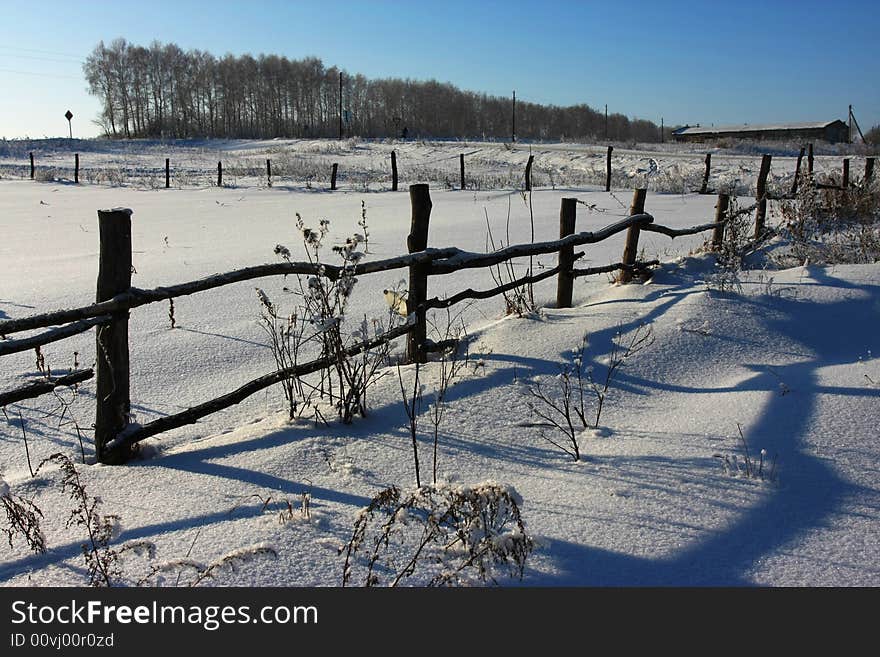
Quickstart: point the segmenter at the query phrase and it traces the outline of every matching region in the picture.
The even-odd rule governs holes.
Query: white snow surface
[[[705,282],[714,260],[696,251],[706,236],[676,238],[642,233],[645,255],[664,261],[649,282],[617,286],[605,275],[576,280],[572,309],[555,309],[555,279],[537,285],[538,315],[505,318],[501,298],[458,306],[468,326],[471,364],[451,386],[439,443],[438,469],[441,481],[472,485],[490,478],[516,488],[527,531],[539,539],[521,580],[501,580],[504,585],[661,585],[880,586],[880,446],[877,430],[880,389],[880,265],[808,266],[779,271],[743,273],[742,293],[709,292]],[[119,543],[146,539],[156,544],[156,563],[210,563],[258,544],[273,548],[278,557],[258,557],[203,584],[258,586],[339,586],[346,544],[359,510],[387,485],[413,486],[412,452],[395,370],[369,392],[369,415],[350,424],[288,421],[281,389],[277,386],[197,423],[145,441],[140,458],[123,467],[94,464],[90,429],[94,413],[94,379],[59,395],[71,404],[66,412],[53,395],[8,406],[0,422],[0,474],[13,494],[34,500],[43,510],[48,553],[34,556],[20,540],[0,553],[0,584],[83,586],[82,528],[63,526],[70,509],[52,465],[30,477],[19,414],[24,422],[31,465],[59,451],[73,458],[89,493],[102,499],[101,512],[121,516]],[[384,191],[388,184],[346,185],[331,194],[324,185],[237,183],[236,187],[193,186],[171,189],[2,179],[0,191],[0,320],[86,304],[94,300],[98,245],[96,209],[131,207],[135,287],[148,288],[277,260],[272,250],[279,242],[302,260],[294,213],[311,226],[331,220],[324,260],[334,262],[329,247],[358,231],[364,201],[370,237],[365,261],[403,254],[411,218],[408,193]],[[259,324],[258,286],[283,308],[295,301],[281,289],[294,282],[277,277],[245,282],[174,300],[177,328],[170,329],[166,302],[133,309],[130,324],[132,421],[142,424],[218,396],[275,368]],[[642,323],[651,323],[655,344],[627,361],[611,385],[599,427],[579,434],[582,461],[576,462],[543,438],[529,411],[526,385],[539,381],[549,386],[587,333],[589,366],[601,377],[615,336]],[[487,215],[496,241],[528,242],[530,233],[528,197],[509,189],[458,191],[433,182],[429,245],[485,252]],[[579,198],[577,231],[598,229],[627,215],[632,186],[608,194],[586,185],[553,188],[543,183],[532,195],[536,240],[556,238],[561,197]],[[684,227],[711,221],[715,197],[651,192],[645,207],[661,225]],[[360,277],[355,286],[348,318],[388,316],[383,290],[398,289],[405,269]],[[94,331],[43,347],[44,362],[56,373],[95,363]],[[488,270],[473,269],[429,279],[429,296],[494,287]],[[39,379],[33,351],[1,358],[0,391]],[[775,463],[773,480],[731,476],[723,470],[723,456],[744,458],[739,425],[755,462],[766,449],[765,472]],[[423,481],[431,476],[428,403],[439,365],[424,367],[426,391],[420,447]],[[619,261],[622,234],[585,250],[578,267]],[[416,158],[458,152],[444,144],[420,143],[398,148]],[[371,166],[345,151],[331,155],[366,180]],[[588,156],[581,149],[551,150],[559,162]],[[82,464],[73,418],[83,428],[87,464]],[[682,153],[652,154],[662,170]],[[310,493],[308,519],[298,513],[302,492]],[[153,153],[154,146],[130,146],[134,158]],[[556,255],[537,257],[537,267],[554,267]],[[742,157],[743,167],[757,171],[759,158]],[[122,565],[133,572],[143,564],[127,556]],[[223,145],[210,144],[203,165]],[[278,520],[290,501],[294,517]],[[313,142],[331,151],[336,142]]]

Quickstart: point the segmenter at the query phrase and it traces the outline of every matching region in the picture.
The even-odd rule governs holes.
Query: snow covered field
[[[642,248],[664,263],[649,282],[615,287],[605,275],[576,280],[573,309],[554,309],[555,279],[537,285],[538,316],[504,318],[501,297],[466,306],[471,364],[454,382],[439,435],[439,479],[467,485],[490,479],[516,487],[527,529],[538,541],[522,582],[528,585],[880,585],[880,454],[876,426],[880,397],[880,265],[803,267],[743,273],[742,292],[722,293],[706,289],[714,259],[692,253],[705,239],[642,234]],[[370,233],[368,260],[404,254],[410,211],[406,184],[429,181],[433,203],[429,244],[485,252],[487,219],[495,238],[514,243],[529,241],[529,200],[516,191],[529,150],[523,145],[443,143],[367,144],[363,142],[234,142],[176,149],[169,155],[194,173],[171,190],[151,189],[140,173],[110,184],[68,185],[64,171],[52,183],[13,179],[33,143],[0,151],[0,320],[92,302],[97,271],[97,208],[133,208],[134,286],[148,289],[277,259],[272,250],[279,242],[301,257],[295,212],[309,225],[330,219],[329,246],[358,231],[363,201]],[[240,548],[266,543],[278,552],[206,583],[263,586],[338,585],[355,515],[382,487],[414,484],[412,453],[395,369],[370,391],[370,415],[349,425],[288,422],[281,390],[274,388],[197,424],[145,441],[143,458],[123,467],[80,464],[77,435],[52,395],[8,407],[0,422],[0,473],[15,494],[33,498],[44,511],[48,554],[32,556],[19,541],[0,555],[0,582],[15,585],[80,585],[86,582],[79,527],[64,528],[69,508],[52,465],[30,477],[19,415],[24,422],[33,465],[59,450],[74,459],[89,493],[103,499],[101,511],[121,516],[119,543],[135,539],[155,541],[159,561],[187,557],[206,563]],[[170,329],[166,303],[134,309],[130,324],[133,409],[140,424],[215,397],[275,368],[260,325],[256,285],[281,304],[294,304],[277,277],[228,286],[175,301],[176,329]],[[598,146],[534,146],[536,190],[533,196],[536,240],[556,238],[561,197],[579,198],[577,231],[596,229],[626,216],[633,186],[676,180],[681,189],[649,192],[646,208],[661,225],[684,227],[711,221],[715,197],[692,194],[702,176],[703,154],[689,150],[621,152],[614,193],[597,190],[604,177],[604,149]],[[586,332],[590,362],[600,377],[618,332],[627,333],[650,322],[655,344],[628,360],[612,384],[598,430],[580,434],[581,462],[576,462],[542,438],[528,407],[528,384],[551,384]],[[118,144],[79,153],[109,169],[164,170],[165,144]],[[378,317],[387,311],[382,292],[406,276],[402,270],[361,277],[354,290],[349,317]],[[53,373],[95,362],[92,332],[42,348]],[[720,154],[713,184],[738,179],[744,190],[753,184],[761,157]],[[494,286],[487,269],[430,278],[429,297]],[[763,479],[731,476],[722,465],[745,454],[737,425],[741,425],[753,460],[764,450],[776,473]],[[0,391],[38,379],[33,351],[2,358]],[[587,248],[579,267],[619,261],[623,234]],[[82,428],[94,421],[94,380],[81,385],[70,410]],[[219,158],[246,173],[224,175],[231,188],[212,187],[209,172]],[[303,491],[311,494],[311,518],[278,519],[288,500],[296,509]],[[458,152],[483,189],[457,192]],[[789,185],[794,159],[774,158],[775,185]],[[398,150],[402,192],[389,192],[390,149]],[[59,167],[72,156],[54,147],[39,155],[38,164]],[[340,192],[327,193],[330,162],[340,162]],[[423,420],[423,479],[430,466],[429,422]],[[134,580],[147,566],[134,555],[122,563]],[[274,187],[261,178],[266,157],[273,157]],[[428,395],[436,377],[437,362],[424,368]],[[284,180],[284,166],[316,177]],[[829,157],[821,165],[836,171],[840,157]],[[553,267],[556,256],[541,256],[538,266]],[[658,173],[639,172],[654,157]]]

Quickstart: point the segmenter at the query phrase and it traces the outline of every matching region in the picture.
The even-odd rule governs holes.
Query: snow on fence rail
[[[99,462],[123,463],[137,441],[189,423],[238,403],[262,389],[286,379],[319,371],[332,365],[332,358],[322,358],[261,376],[224,395],[142,426],[130,424],[128,333],[129,310],[136,307],[260,277],[291,274],[320,275],[333,280],[344,274],[341,266],[307,262],[287,262],[249,267],[184,283],[144,290],[131,287],[131,209],[98,210],[100,242],[97,302],[89,306],[0,321],[0,336],[49,327],[45,332],[22,339],[0,340],[0,356],[15,353],[78,334],[96,327],[97,371],[83,370],[0,394],[0,406],[50,392],[57,387],[96,378],[95,448]],[[408,307],[410,313],[405,324],[373,338],[350,346],[345,353],[351,356],[407,334],[407,361],[425,362],[428,350],[426,311],[433,308],[446,308],[467,299],[490,298],[511,289],[557,276],[557,307],[571,307],[573,282],[576,277],[619,270],[618,281],[628,282],[634,274],[658,262],[636,262],[640,230],[649,230],[673,237],[713,230],[712,245],[720,246],[725,225],[729,220],[727,195],[719,195],[714,222],[679,230],[653,224],[654,218],[644,211],[646,189],[635,190],[629,216],[596,231],[575,233],[577,199],[564,197],[561,203],[559,240],[512,245],[491,253],[472,253],[455,247],[427,248],[427,235],[432,205],[427,184],[410,185],[412,215],[407,254],[355,265],[347,271],[361,275],[403,268],[409,268]],[[530,274],[487,290],[468,289],[444,299],[427,297],[427,278],[467,269],[489,267],[518,257],[544,254],[558,252],[558,266],[536,275]],[[573,264],[585,253],[574,253],[574,247],[599,242],[627,230],[626,244],[621,262],[601,267],[576,269]],[[751,212],[757,204],[740,212]]]

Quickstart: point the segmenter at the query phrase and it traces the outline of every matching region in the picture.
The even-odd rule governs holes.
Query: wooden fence
[[[793,184],[788,197],[792,197],[796,194],[805,150],[808,150],[808,174],[812,177],[814,170],[813,145],[809,143],[806,148],[801,148],[797,161]],[[850,184],[850,158],[845,158],[842,165],[843,169],[840,185],[816,183],[816,188],[847,188]],[[712,155],[706,153],[704,173],[701,186],[697,191],[702,194],[712,194],[716,192],[709,187]],[[606,154],[605,177],[605,191],[610,192],[612,188],[612,146],[608,146]],[[758,196],[762,194],[761,188],[766,185],[771,156],[763,154],[758,183],[759,187]],[[532,169],[534,162],[534,155],[530,154],[528,158],[523,176],[523,189],[529,192],[532,188]],[[391,169],[391,191],[398,191],[398,164],[396,150],[390,153]],[[866,183],[873,178],[876,157],[866,157],[863,179]],[[466,190],[465,153],[458,155],[460,172],[460,190]],[[339,162],[334,162],[331,167],[330,176],[330,191],[337,191],[337,179],[339,171]],[[170,188],[172,172],[170,158],[165,158],[164,172],[165,176],[165,188]],[[80,162],[80,154],[74,154],[74,182],[79,184]],[[267,185],[271,188],[273,180],[271,159],[266,159],[266,175]],[[218,187],[223,187],[223,162],[218,160],[216,182]],[[35,179],[36,167],[34,153],[30,151],[30,179]]]
[[[131,209],[98,210],[100,248],[96,303],[86,306],[0,321],[0,336],[41,329],[48,330],[25,338],[0,340],[0,356],[30,350],[96,328],[97,371],[83,369],[0,394],[0,407],[96,377],[95,451],[101,463],[124,463],[134,445],[148,437],[185,425],[237,403],[255,393],[288,378],[306,375],[332,366],[333,358],[327,357],[268,373],[222,396],[143,425],[130,425],[128,326],[130,309],[260,277],[295,274],[322,276],[334,281],[347,272],[357,276],[405,268],[410,272],[407,305],[410,314],[404,324],[374,338],[351,345],[345,352],[351,356],[407,334],[407,360],[425,362],[428,350],[426,314],[429,309],[450,307],[467,299],[484,299],[515,288],[557,276],[557,307],[571,307],[574,278],[619,270],[618,280],[625,283],[636,272],[658,263],[636,261],[640,231],[653,231],[673,238],[713,230],[712,245],[720,246],[726,222],[730,220],[727,195],[719,195],[714,221],[680,230],[654,224],[654,218],[645,212],[646,189],[635,190],[629,216],[593,232],[575,232],[577,199],[564,197],[561,202],[559,240],[512,245],[490,253],[472,253],[455,247],[429,248],[427,239],[432,203],[426,183],[409,186],[412,214],[406,254],[356,265],[350,268],[316,262],[288,262],[258,265],[169,286],[141,290],[131,286]],[[515,258],[558,253],[558,266],[534,275],[530,270],[527,275],[486,290],[468,289],[446,298],[428,298],[428,278],[467,269],[491,267]],[[602,267],[574,268],[575,262],[585,254],[573,248],[602,241],[626,230],[627,234],[622,261]],[[762,199],[754,205],[739,211],[740,215],[757,209]]]

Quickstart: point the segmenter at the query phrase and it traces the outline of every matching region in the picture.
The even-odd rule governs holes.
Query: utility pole
[[[516,95],[514,89],[513,94],[512,117],[512,142],[515,143],[516,141],[516,125],[515,121],[516,109]]]
[[[340,70],[339,77],[339,115],[338,119],[339,127],[339,139],[343,139],[343,126],[342,103],[343,77],[343,74]]]
[[[848,108],[848,143],[853,144],[853,118],[852,105],[850,104]]]
[[[664,124],[664,120],[662,116],[661,118],[661,143],[665,143]]]

